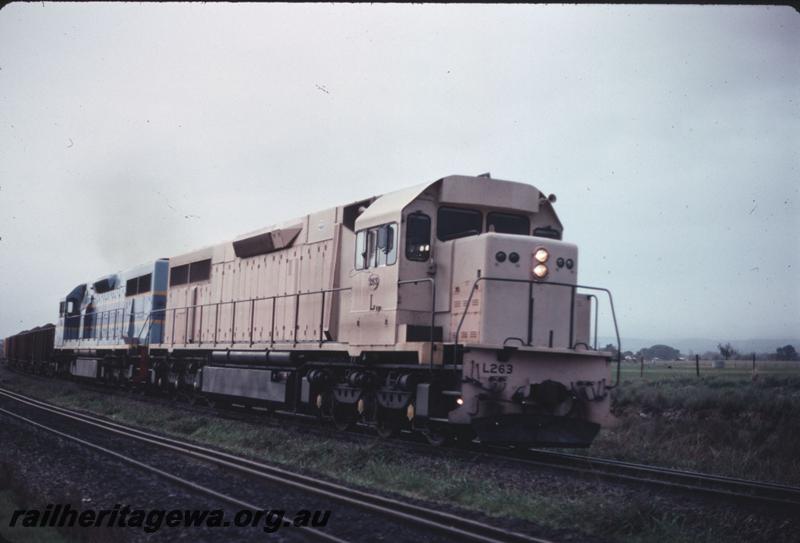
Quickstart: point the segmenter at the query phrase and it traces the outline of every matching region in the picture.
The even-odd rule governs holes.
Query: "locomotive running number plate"
[[[478,365],[481,373],[486,374],[492,374],[509,375],[513,373],[513,364],[509,363],[495,363],[483,362]]]

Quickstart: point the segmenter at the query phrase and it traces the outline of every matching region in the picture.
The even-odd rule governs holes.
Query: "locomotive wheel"
[[[467,428],[459,429],[454,432],[453,436],[456,444],[460,447],[466,447],[471,444],[475,437],[475,433],[470,426]]]
[[[355,423],[355,415],[351,412],[352,410],[351,406],[344,404],[334,404],[332,410],[332,417],[335,427],[340,431],[346,431],[352,429]]]
[[[388,421],[377,421],[376,426],[376,431],[379,437],[383,439],[391,439],[395,437],[399,434],[399,428],[395,425]]]
[[[400,426],[399,422],[392,412],[385,409],[378,408],[376,411],[375,429],[379,437],[383,439],[389,439],[394,437],[399,434]]]
[[[434,426],[421,431],[430,445],[436,447],[441,447],[448,443],[450,437],[444,428]]]

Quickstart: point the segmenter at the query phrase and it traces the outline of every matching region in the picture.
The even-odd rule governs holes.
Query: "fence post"
[[[699,355],[695,355],[696,367],[696,376],[698,377],[700,376],[699,365]]]
[[[752,372],[754,376],[756,372],[756,355],[754,352],[752,355]]]
[[[640,377],[643,377],[644,362],[643,361],[643,355],[641,355],[640,358]]]

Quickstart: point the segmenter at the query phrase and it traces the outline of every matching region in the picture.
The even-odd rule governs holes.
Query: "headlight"
[[[544,248],[538,248],[534,253],[534,259],[538,262],[543,264],[548,261],[549,256],[549,252]]]
[[[533,269],[533,275],[540,279],[545,277],[548,273],[548,269],[546,265],[544,264],[537,264]]]

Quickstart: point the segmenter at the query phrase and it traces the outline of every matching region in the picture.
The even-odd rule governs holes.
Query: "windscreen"
[[[437,236],[440,241],[445,241],[467,236],[480,234],[482,231],[482,216],[481,212],[473,209],[446,207],[440,207],[438,212],[437,221]]]
[[[523,215],[499,212],[490,212],[487,216],[487,230],[499,233],[522,235],[529,235],[530,231],[530,221],[528,217]]]

